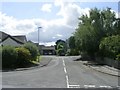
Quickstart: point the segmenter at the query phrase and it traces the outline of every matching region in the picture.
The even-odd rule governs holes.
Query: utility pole
[[[41,28],[43,27],[38,27],[38,51],[40,54],[39,47],[39,32],[40,28]],[[38,57],[38,62],[39,60],[39,55]]]

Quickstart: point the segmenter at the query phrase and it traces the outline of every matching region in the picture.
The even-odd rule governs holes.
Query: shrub
[[[120,54],[116,55],[116,60],[119,60],[120,62]]]
[[[69,55],[79,55],[79,51],[75,49],[70,49]]]
[[[37,57],[39,54],[38,49],[36,45],[32,43],[26,43],[24,46],[25,48],[29,50],[31,55],[31,59],[32,61],[36,61]]]
[[[29,65],[31,57],[30,51],[27,49],[23,47],[18,47],[20,48],[16,48],[17,53],[18,52],[17,65],[16,63],[17,67],[24,67],[28,65]]]
[[[120,54],[120,36],[118,35],[114,36],[111,36],[104,38],[101,42],[99,46],[100,50],[100,52],[101,52],[103,56],[109,57],[115,59],[116,59],[116,55]]]
[[[2,50],[2,68],[14,68],[15,66],[15,62],[16,64],[18,54],[14,47],[10,46],[4,46]]]

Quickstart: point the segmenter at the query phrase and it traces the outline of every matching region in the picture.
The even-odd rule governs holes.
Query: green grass
[[[37,57],[36,61],[30,61],[34,64],[39,64],[42,59],[42,57],[41,56],[37,56]],[[39,61],[38,59],[39,57]]]

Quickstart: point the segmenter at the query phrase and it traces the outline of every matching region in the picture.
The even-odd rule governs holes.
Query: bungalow
[[[49,46],[39,45],[40,49],[40,53],[43,55],[55,55],[56,54],[55,50],[55,46]]]
[[[13,36],[12,36],[1,31],[0,32],[0,45],[4,46],[7,45],[15,46],[19,46],[27,42],[26,36],[25,35]]]

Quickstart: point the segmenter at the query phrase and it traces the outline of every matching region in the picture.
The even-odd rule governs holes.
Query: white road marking
[[[66,68],[64,66],[64,71],[66,75],[67,73]]]
[[[69,85],[69,88],[80,88],[80,85]]]
[[[69,81],[66,68],[65,61],[63,60],[64,71],[66,76],[66,80],[67,88],[69,88]]]
[[[65,63],[63,59],[63,65],[65,68]]]
[[[67,88],[69,88],[69,86],[68,75],[66,75],[66,76]]]
[[[100,86],[100,88],[113,88],[110,86]]]
[[[69,85],[69,88],[80,88],[80,85]]]
[[[84,85],[85,88],[95,88],[95,85]]]

